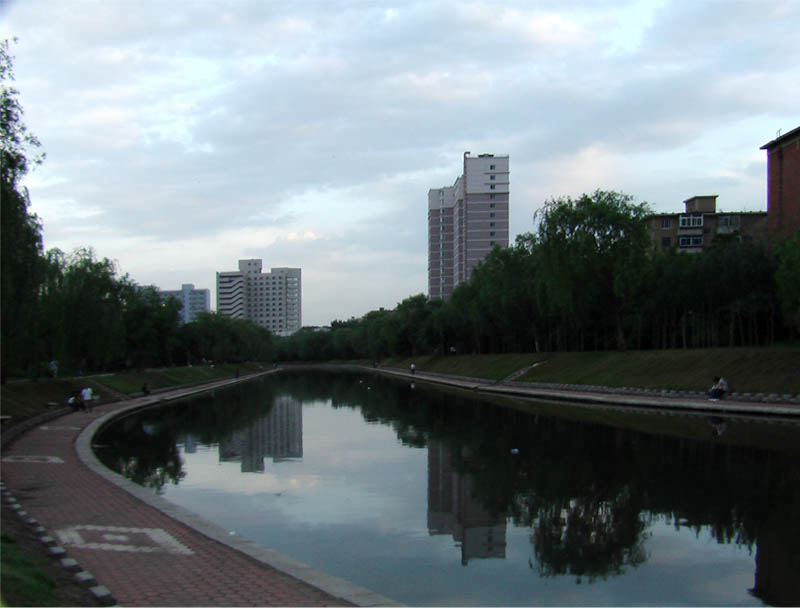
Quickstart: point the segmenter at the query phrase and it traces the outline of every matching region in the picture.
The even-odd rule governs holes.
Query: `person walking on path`
[[[413,362],[410,366],[410,368],[412,376],[415,375],[416,366]]]
[[[85,387],[81,392],[81,396],[84,406],[84,408],[87,412],[92,410],[93,406],[93,392],[91,387]]]

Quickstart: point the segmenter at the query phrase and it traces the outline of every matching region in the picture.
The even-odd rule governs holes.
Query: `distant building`
[[[239,271],[217,272],[216,278],[217,298],[217,313],[236,318],[248,319],[278,335],[289,335],[301,329],[301,268],[272,268],[269,273],[262,273],[262,259],[247,259],[238,261]]]
[[[708,247],[717,235],[731,235],[745,242],[765,242],[767,237],[767,212],[717,212],[716,205],[717,195],[693,196],[684,201],[685,209],[683,213],[664,213],[651,215],[648,220],[653,246],[657,250],[666,250],[674,248],[680,252],[693,253],[699,252]]]
[[[210,290],[206,289],[195,289],[194,284],[182,284],[181,290],[160,290],[159,294],[163,301],[170,297],[174,297],[180,301],[182,305],[181,315],[182,323],[188,323],[194,321],[198,314],[206,312],[210,312]]]
[[[431,298],[447,298],[458,284],[469,279],[473,269],[496,245],[504,248],[508,246],[509,234],[509,157],[484,154],[474,157],[465,151],[463,159],[463,173],[456,180],[453,186],[431,189],[428,194],[428,293]]]
[[[760,148],[767,151],[767,206],[769,239],[773,241],[788,238],[800,230],[800,126],[764,145]]]

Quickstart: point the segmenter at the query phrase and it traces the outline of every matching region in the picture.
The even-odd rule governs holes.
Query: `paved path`
[[[91,454],[90,439],[102,422],[120,411],[185,395],[191,391],[184,390],[99,406],[91,412],[75,412],[35,427],[12,442],[3,452],[2,477],[6,490],[32,518],[36,519],[79,566],[94,576],[98,586],[105,587],[119,604],[130,606],[315,606],[392,605],[387,599],[237,537],[230,538],[227,532],[105,469]]]

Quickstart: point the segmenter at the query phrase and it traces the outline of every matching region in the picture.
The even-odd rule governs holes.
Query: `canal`
[[[95,440],[97,455],[107,466],[230,531],[405,604],[440,606],[558,605],[563,606],[644,605],[750,606],[799,604],[800,598],[800,425],[515,400],[490,399],[366,373],[302,372],[285,372],[192,399],[128,415],[105,429]]]

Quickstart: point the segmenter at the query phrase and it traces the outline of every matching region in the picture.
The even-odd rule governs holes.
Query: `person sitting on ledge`
[[[714,377],[714,382],[708,394],[711,401],[719,401],[724,395],[727,391],[728,387],[727,383],[724,378],[720,377]]]

